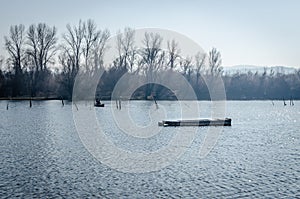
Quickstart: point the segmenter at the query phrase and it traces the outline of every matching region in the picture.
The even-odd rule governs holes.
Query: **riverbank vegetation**
[[[111,47],[107,45],[110,35],[110,31],[106,29],[99,29],[92,19],[73,25],[67,25],[62,35],[58,35],[56,27],[52,27],[44,23],[33,24],[26,28],[23,24],[11,26],[8,34],[5,38],[6,55],[0,55],[0,98],[29,97],[57,98],[72,99],[72,94],[75,77],[79,73],[83,73],[88,77],[94,74],[96,70],[104,69],[105,71],[100,80],[96,95],[102,99],[110,99],[114,87],[120,78],[126,73],[136,76],[145,76],[149,78],[156,72],[167,70],[173,70],[182,74],[191,85],[199,99],[204,100],[211,99],[204,80],[216,76],[221,76],[225,86],[227,99],[243,100],[262,99],[278,99],[287,98],[300,99],[300,69],[288,74],[282,73],[266,68],[263,73],[253,72],[243,73],[237,72],[229,74],[223,72],[221,54],[215,47],[206,54],[198,52],[184,58],[181,54],[180,45],[176,40],[169,40],[156,33],[148,32],[144,35],[142,48],[136,48],[135,43],[135,31],[130,28],[126,28],[117,34],[116,43],[117,53],[113,62],[105,65],[103,60],[107,49]],[[149,84],[138,89],[131,98],[138,99],[146,99],[151,95],[155,95],[157,99],[175,99],[173,92],[162,86],[156,86]],[[162,49],[162,42],[167,42],[168,49]]]

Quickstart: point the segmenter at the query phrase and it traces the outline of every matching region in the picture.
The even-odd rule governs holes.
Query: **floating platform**
[[[158,122],[158,125],[161,126],[165,127],[174,126],[231,126],[231,120],[230,118],[226,118],[224,119],[204,119],[188,120],[184,120],[166,121]]]

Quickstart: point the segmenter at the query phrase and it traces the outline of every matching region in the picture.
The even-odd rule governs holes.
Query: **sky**
[[[212,47],[216,47],[221,53],[223,66],[246,65],[269,66],[285,66],[300,67],[300,0],[210,0],[186,1],[180,0],[176,1],[168,0],[131,0],[110,0],[112,1],[93,0],[1,0],[0,13],[0,55],[5,55],[4,42],[4,36],[8,34],[10,26],[22,23],[27,27],[31,24],[44,22],[51,26],[56,26],[60,37],[64,31],[67,24],[76,25],[80,19],[84,20],[93,19],[100,29],[109,29],[113,35],[120,29],[130,27],[135,29],[142,28],[160,28],[175,31],[187,36],[199,44],[207,53]]]

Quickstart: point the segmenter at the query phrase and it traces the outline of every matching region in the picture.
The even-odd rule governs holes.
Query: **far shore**
[[[72,100],[60,97],[0,97],[0,101],[26,101],[30,100],[35,101],[59,100],[72,101]],[[283,101],[283,99],[262,99],[264,98],[258,99],[251,98],[247,99],[226,99],[226,101]],[[156,99],[156,101],[177,101],[177,99]],[[154,100],[148,99],[131,99],[129,100],[144,101],[152,101]],[[100,98],[102,102],[103,101],[114,101],[113,99],[107,98]],[[198,99],[198,101],[212,101],[209,99]],[[185,99],[182,101],[188,101],[193,100],[195,99]],[[285,98],[285,101],[289,102],[290,100],[289,98]],[[130,99],[122,99],[122,101],[127,101]],[[300,100],[300,99],[293,99],[291,100],[296,101]],[[221,101],[219,100],[213,100],[216,101]],[[87,98],[86,100],[88,100]],[[92,100],[91,98],[90,100]],[[179,101],[181,101],[180,99]]]
[[[61,100],[64,98],[58,97],[0,97],[0,100],[18,100],[22,101],[29,100],[38,100],[36,101],[41,100]]]

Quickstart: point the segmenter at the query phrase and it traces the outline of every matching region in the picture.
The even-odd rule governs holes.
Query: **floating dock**
[[[231,126],[231,120],[230,118],[226,118],[224,119],[205,119],[187,120],[182,120],[166,121],[158,122],[158,125],[161,126],[165,127],[174,126]]]

